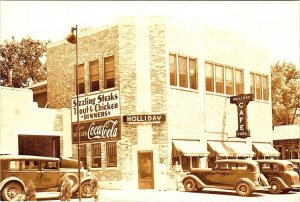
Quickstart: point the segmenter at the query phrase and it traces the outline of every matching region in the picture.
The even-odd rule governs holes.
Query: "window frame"
[[[85,144],[80,144],[80,161],[82,161],[83,165],[87,166],[87,145]],[[82,160],[83,159],[85,160]]]
[[[103,58],[103,77],[104,85],[104,89],[115,88],[116,84],[115,81],[116,83],[115,67],[115,56],[113,55],[109,55]],[[113,70],[109,71],[106,71],[107,65],[111,63],[113,63]],[[113,86],[108,86],[108,80],[111,80],[109,79],[113,79]],[[107,80],[106,75],[109,73],[113,73],[113,78],[108,78]],[[106,59],[110,58],[111,56],[113,59],[113,61],[107,62],[106,63]]]
[[[242,92],[238,93],[241,94],[245,92],[244,85],[245,87],[244,80],[244,70],[241,68],[233,67],[235,66],[226,65],[210,61],[205,61],[205,66],[204,64],[205,70],[205,89],[206,93],[212,93],[218,95],[232,96],[237,95],[237,84],[236,80],[237,76],[237,72],[241,72],[241,84]],[[223,84],[222,91],[224,92],[217,92],[217,85],[216,87],[217,81],[217,77],[216,79],[217,73],[216,68],[217,66],[222,67],[223,79],[222,86]],[[226,69],[228,69],[228,68],[232,70],[233,80],[232,82],[233,94],[228,94],[227,91],[227,84],[226,80],[227,78],[226,73]],[[212,78],[207,76],[206,70],[208,67],[209,65],[211,69],[212,67]],[[207,81],[208,79],[212,79],[212,87],[213,91],[207,89],[208,86]]]
[[[91,92],[95,92],[100,90],[100,77],[99,60],[97,59],[95,60],[89,61],[89,89],[90,87],[89,91]],[[98,89],[93,89],[93,82],[98,82]],[[92,68],[98,69],[97,70],[97,74],[92,74],[93,70]],[[97,64],[92,64],[95,63]]]
[[[270,77],[269,75],[255,72],[250,72],[249,77],[250,89],[250,93],[253,93],[255,96],[255,100],[263,101],[268,102],[269,102],[270,98],[270,86],[269,88],[270,82]],[[256,76],[258,76],[260,77],[261,85],[261,98],[257,98],[257,87]],[[254,91],[255,92],[251,91],[251,77],[253,74],[253,80],[252,84],[254,85],[253,87]],[[263,79],[266,78],[266,88],[265,88]],[[265,99],[265,97],[267,94],[267,99]],[[266,93],[265,91],[266,89]]]
[[[85,66],[84,63],[80,63],[82,64],[78,64],[77,69],[75,64],[75,76],[74,74],[75,82],[74,80],[75,85],[74,90],[75,88],[75,94],[77,94],[77,87],[79,87],[78,94],[85,94],[85,74],[84,76],[85,68],[84,70]],[[79,75],[81,68],[82,70],[82,77],[79,77]],[[76,82],[77,80],[77,84]],[[76,78],[77,77],[79,78]]]
[[[170,86],[183,89],[198,90],[198,60],[196,57],[192,57],[181,54],[171,53],[169,53],[169,77],[170,75],[169,82]],[[180,77],[180,71],[179,62],[179,58],[184,58],[186,62],[185,61],[186,65],[185,69],[186,71],[185,79],[186,81],[186,85],[183,86]],[[171,55],[174,56],[175,56],[175,81],[175,85],[173,85],[171,81],[170,62]],[[195,79],[194,83],[195,87],[191,87],[191,81],[190,66],[191,60],[194,60],[195,62]]]
[[[106,141],[106,166],[109,167],[117,167],[117,144],[114,140],[113,142],[108,141],[107,143]],[[111,145],[115,148],[113,148],[114,152],[112,155],[110,152],[111,151],[109,145]],[[109,161],[112,159],[110,158],[116,158],[114,159],[115,161],[113,162]]]
[[[102,166],[102,146],[100,142],[98,143],[92,143],[91,146],[91,150],[92,156],[91,154],[92,162],[92,166],[90,167],[95,168],[101,168]],[[100,154],[99,155],[95,155],[95,146],[98,146],[99,145]],[[94,166],[94,160],[96,159],[100,159],[100,165],[98,166]]]

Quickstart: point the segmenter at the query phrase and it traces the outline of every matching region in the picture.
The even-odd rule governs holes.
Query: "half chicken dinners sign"
[[[112,91],[98,94],[90,95],[82,97],[79,97],[79,102],[77,103],[77,99],[75,98],[72,99],[71,107],[72,113],[72,122],[77,122],[77,105],[79,106],[79,121],[86,121],[98,119],[104,119],[112,117],[120,116],[120,99],[119,92],[117,89],[116,91]]]

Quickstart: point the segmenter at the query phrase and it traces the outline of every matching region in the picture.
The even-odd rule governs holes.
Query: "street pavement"
[[[118,202],[122,201],[127,202],[164,202],[175,202],[179,201],[192,202],[200,201],[227,202],[255,202],[296,202],[300,201],[300,192],[292,191],[287,194],[269,194],[265,192],[254,192],[250,197],[244,197],[238,196],[234,190],[225,190],[208,188],[198,192],[190,192],[170,190],[166,191],[148,190],[107,190],[101,189],[99,199],[98,201],[103,202]],[[42,193],[38,193],[37,196],[38,200],[55,201],[59,201],[58,198],[59,193],[55,192],[53,193],[46,192]],[[94,201],[94,198],[83,198],[82,201]],[[78,197],[70,200],[73,201],[79,201]]]

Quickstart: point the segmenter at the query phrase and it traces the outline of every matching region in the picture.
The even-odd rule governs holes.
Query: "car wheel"
[[[283,189],[282,192],[283,194],[287,194],[290,190],[291,189]]]
[[[62,179],[62,184],[63,182],[63,181],[65,178],[69,178],[68,179],[71,185],[71,190],[72,194],[75,193],[76,190],[77,192],[79,181],[78,177],[74,174],[70,173],[69,173],[65,175],[64,175]]]
[[[90,180],[86,180],[88,181],[84,181],[81,185],[81,189],[82,197],[83,197],[87,198],[92,197],[92,192],[93,194],[92,189],[92,187],[90,183]]]
[[[184,187],[185,191],[190,192],[194,192],[197,187],[196,188],[196,184],[195,180],[191,179],[186,179],[184,182]]]
[[[250,187],[248,183],[244,182],[240,182],[236,185],[235,189],[238,195],[243,196],[249,196],[253,191]]]
[[[2,190],[2,194],[1,194],[4,201],[20,201],[22,200],[22,196],[24,191],[23,186],[18,182],[8,182],[4,187]]]
[[[272,181],[269,183],[270,185],[269,193],[274,194],[278,194],[282,191],[282,187],[280,183],[279,182],[275,180],[276,181]]]

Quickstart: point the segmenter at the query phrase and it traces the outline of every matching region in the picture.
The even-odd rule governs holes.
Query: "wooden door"
[[[153,189],[154,187],[154,183],[153,164],[153,152],[151,151],[139,151],[138,154],[138,179],[139,189]]]

